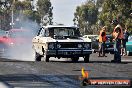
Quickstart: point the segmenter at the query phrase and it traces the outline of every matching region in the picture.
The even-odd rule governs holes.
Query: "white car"
[[[84,35],[83,37],[86,41],[90,41],[91,40],[92,44],[91,42],[92,48],[92,49],[94,53],[98,51],[98,35]]]
[[[87,39],[88,41],[92,40],[90,41],[96,41],[98,37],[98,35],[84,35],[83,38]]]
[[[49,25],[41,28],[40,29],[37,36],[33,38],[32,43],[33,41],[33,48],[35,52],[35,57],[36,61],[41,61],[41,58],[44,57],[44,60],[47,62],[49,62],[49,58],[52,57],[57,57],[58,59],[62,57],[63,58],[72,58],[70,59],[74,62],[77,62],[79,58],[80,57],[84,57],[84,62],[89,62],[89,58],[91,53],[92,53],[91,45],[91,41],[88,41],[90,42],[84,40],[83,37],[81,37],[80,33],[79,28],[74,26],[69,26],[59,25],[57,26]]]

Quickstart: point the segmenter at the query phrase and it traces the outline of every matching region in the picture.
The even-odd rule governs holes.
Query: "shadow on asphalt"
[[[42,75],[26,74],[11,74],[7,75],[0,75],[0,81],[4,83],[4,84],[10,88],[14,88],[18,87],[19,88],[68,88],[72,87],[73,88],[79,88],[80,84],[80,82],[78,78],[80,76],[74,75]]]
[[[93,61],[89,61],[88,63],[106,63],[119,64],[125,64],[132,63],[132,61],[123,61],[120,63],[114,63],[110,61],[103,60],[95,61],[91,60]],[[38,62],[39,64],[39,61],[23,61],[11,59],[5,58],[0,57],[0,62],[30,62],[37,63]],[[54,62],[65,63],[86,63],[83,61],[74,62],[70,61],[55,61],[57,60],[53,61],[55,60],[49,60],[51,61],[46,63]],[[43,62],[45,61],[40,61]]]
[[[28,62],[39,63],[43,63],[45,61],[25,61],[13,60],[2,58],[0,58],[0,62]],[[124,61],[120,63],[116,63],[109,61],[90,61],[87,63],[105,63],[118,64],[125,64],[132,63],[132,61],[128,61],[130,62],[126,61],[127,62]],[[61,63],[86,63],[83,61],[74,62],[70,61],[52,61],[54,60],[47,62],[44,63],[53,63],[51,62],[56,63],[54,62]]]
[[[120,63],[116,63],[109,61],[90,61],[87,63],[106,63],[119,64],[125,64],[132,63],[132,62],[126,62],[124,61]],[[86,63],[83,61],[74,62],[70,61],[51,61],[46,63],[54,62],[65,63]]]

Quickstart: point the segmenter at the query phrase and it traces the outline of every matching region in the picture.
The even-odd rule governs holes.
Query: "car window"
[[[63,28],[59,27],[57,28],[49,28],[49,34],[51,34],[57,36],[80,36],[80,33],[78,29],[73,28],[61,27]]]
[[[74,30],[69,29],[71,30],[69,30],[65,28],[57,28],[54,30],[54,34],[58,36],[73,36],[74,34]]]
[[[38,36],[39,36],[42,29],[41,27],[38,31],[37,37]]]
[[[43,30],[45,31],[44,36],[46,37],[53,36],[51,32],[47,29]]]
[[[44,34],[44,30],[42,29],[39,34],[40,37],[41,35],[41,38]]]

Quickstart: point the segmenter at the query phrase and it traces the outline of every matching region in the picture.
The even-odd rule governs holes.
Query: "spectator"
[[[128,42],[129,32],[128,33],[127,28],[125,29],[123,35],[124,33],[123,45],[123,47],[121,51],[121,55],[123,55],[123,56],[127,55],[126,46],[126,42]]]
[[[101,57],[101,53],[103,57],[107,57],[105,54],[105,43],[107,39],[106,38],[106,28],[108,27],[104,26],[102,29],[101,31],[100,29],[99,40],[99,53],[98,57]]]
[[[110,61],[113,62],[119,62],[117,63],[121,62],[121,54],[120,56],[121,50],[122,40],[124,36],[123,33],[122,28],[118,21],[116,19],[112,21],[112,25],[113,24],[115,28],[114,28],[113,32],[112,36],[113,34],[113,41],[115,42],[114,47],[114,60]]]

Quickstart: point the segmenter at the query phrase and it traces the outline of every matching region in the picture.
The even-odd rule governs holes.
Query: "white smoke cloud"
[[[22,16],[24,20],[20,19],[19,20],[20,23],[19,24],[16,20],[15,24],[17,24],[16,26],[18,27],[13,29],[22,29],[26,31],[20,32],[19,31],[17,35],[20,36],[20,40],[18,36],[18,39],[17,37],[13,39],[17,42],[16,43],[12,43],[12,46],[8,48],[8,52],[5,52],[4,58],[5,57],[8,59],[10,59],[24,61],[34,61],[33,53],[32,44],[32,39],[35,35],[36,37],[37,31],[38,31],[40,27],[36,22],[29,19],[29,18],[22,14],[19,15]],[[12,35],[13,35],[13,33],[9,34]]]

